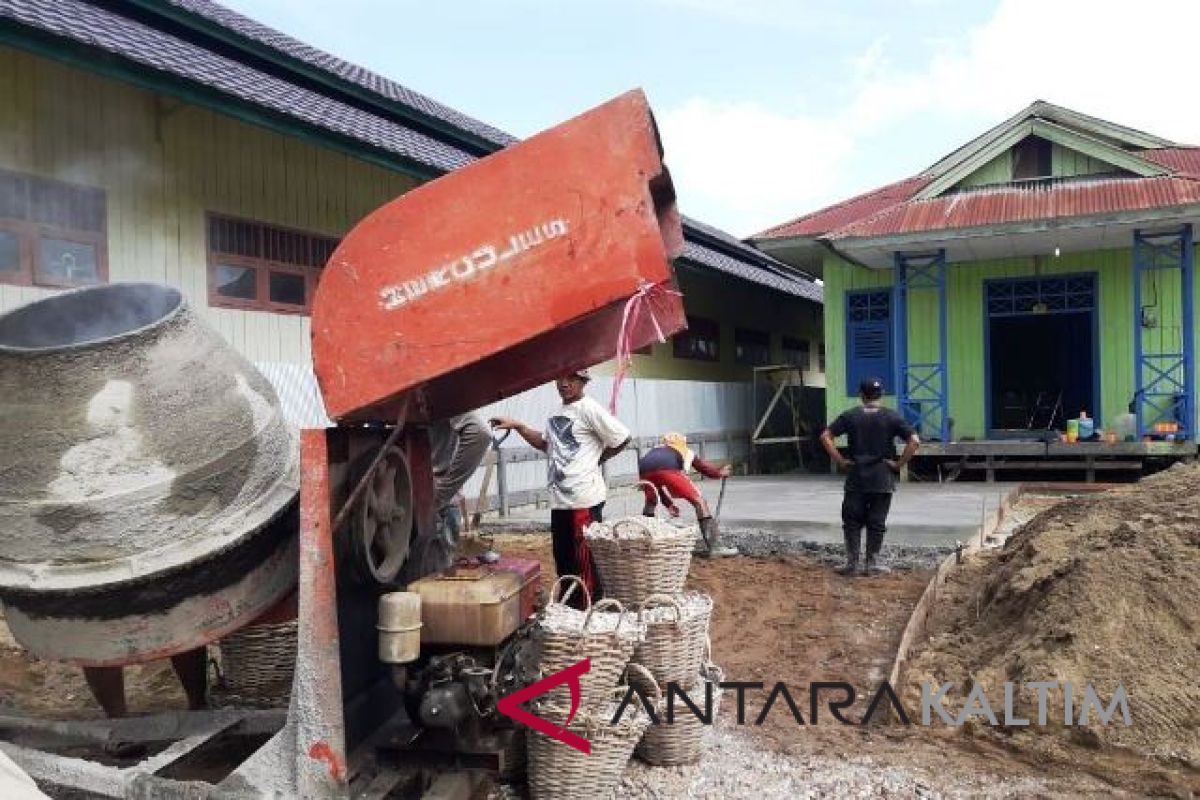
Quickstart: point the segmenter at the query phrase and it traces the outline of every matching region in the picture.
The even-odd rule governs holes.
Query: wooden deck
[[[965,471],[984,471],[987,482],[993,482],[997,472],[1009,470],[1032,471],[1082,471],[1088,483],[1094,483],[1097,471],[1141,471],[1147,459],[1194,460],[1197,454],[1197,442],[1117,442],[1049,443],[1030,441],[980,440],[945,443],[923,443],[917,453],[917,458],[935,460],[945,469],[948,480],[954,480]]]

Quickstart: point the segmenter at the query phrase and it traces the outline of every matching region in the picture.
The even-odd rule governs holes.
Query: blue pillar
[[[1196,437],[1196,404],[1194,308],[1194,246],[1192,225],[1187,224],[1175,229],[1157,232],[1135,230],[1133,267],[1134,291],[1133,329],[1135,361],[1135,409],[1139,436],[1155,433],[1154,424],[1161,422],[1178,422],[1180,436],[1188,440]],[[1146,341],[1145,331],[1151,327],[1149,317],[1154,314],[1156,326],[1162,326],[1165,308],[1144,309],[1144,282],[1149,279],[1164,283],[1172,278],[1176,269],[1179,277],[1180,297],[1178,337],[1159,335],[1157,344]],[[1160,303],[1165,291],[1155,291],[1155,303]]]
[[[898,252],[894,254],[895,282],[893,308],[896,375],[895,380],[899,409],[924,439],[939,438],[943,443],[950,440],[950,418],[948,413],[947,324],[947,295],[945,250],[939,250],[933,253],[909,254]],[[935,292],[937,308],[937,361],[910,362],[908,343],[908,301],[916,292]],[[933,322],[922,320],[922,324]]]

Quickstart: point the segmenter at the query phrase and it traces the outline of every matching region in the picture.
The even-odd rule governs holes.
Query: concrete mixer
[[[219,637],[266,607],[291,584],[285,561],[297,572],[299,640],[289,710],[186,712],[140,719],[70,723],[0,718],[0,748],[40,782],[108,797],[305,797],[472,796],[480,774],[518,770],[523,732],[494,712],[496,700],[533,679],[521,645],[539,575],[535,562],[504,561],[432,574],[423,553],[437,535],[428,423],[534,387],[564,372],[613,358],[619,339],[634,349],[685,327],[670,261],[682,250],[682,231],[656,128],[645,98],[636,91],[399,197],[366,217],[346,236],[325,267],[312,307],[313,364],[334,429],[300,431],[298,524],[288,529],[296,478],[292,449],[268,389],[251,369],[200,329],[172,289],[116,286],[62,297],[0,319],[0,356],[34,374],[31,358],[51,358],[74,405],[71,433],[55,439],[49,415],[24,435],[56,455],[22,478],[25,494],[0,506],[6,520],[39,539],[38,557],[0,540],[0,594],[31,623],[19,635],[33,649],[86,664],[85,647],[60,638],[99,641],[83,597],[136,598],[135,610],[103,619],[143,619],[142,629],[121,622],[119,643],[98,646],[99,663],[127,663]],[[53,754],[46,743],[115,740],[153,745],[154,755],[132,765],[112,766]],[[75,319],[86,298],[131,298],[139,292],[138,314],[41,338],[47,313]],[[199,414],[234,415],[237,430],[208,444],[170,424],[156,432],[146,419]],[[117,451],[100,490],[78,485],[66,463],[86,463],[85,445]],[[190,407],[178,386],[204,364],[212,371]],[[50,552],[94,519],[102,536]],[[418,620],[394,590],[407,587],[424,599]],[[115,377],[110,367],[80,368],[89,357],[129,364]],[[202,626],[175,625],[174,610],[183,608]],[[120,537],[122,505],[138,513],[123,523],[137,537]],[[200,762],[211,767],[201,781],[188,770]],[[213,774],[214,751],[232,763]]]

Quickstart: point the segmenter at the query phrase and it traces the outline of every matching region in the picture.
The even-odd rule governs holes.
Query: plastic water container
[[[1078,438],[1085,441],[1091,438],[1094,433],[1094,420],[1088,417],[1086,412],[1082,412],[1078,421]]]
[[[1072,443],[1077,441],[1079,437],[1079,419],[1069,419],[1067,421],[1066,436],[1067,442]]]

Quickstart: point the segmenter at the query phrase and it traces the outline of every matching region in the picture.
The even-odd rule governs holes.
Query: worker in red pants
[[[702,555],[713,557],[737,555],[736,549],[719,545],[719,532],[717,524],[703,496],[687,474],[692,468],[709,479],[726,478],[732,473],[729,465],[718,468],[698,458],[688,446],[682,434],[672,432],[663,435],[662,444],[647,451],[639,460],[639,475],[646,501],[642,514],[651,517],[655,515],[658,499],[661,498],[672,517],[678,517],[680,512],[673,499],[684,499],[693,506],[707,546]]]

